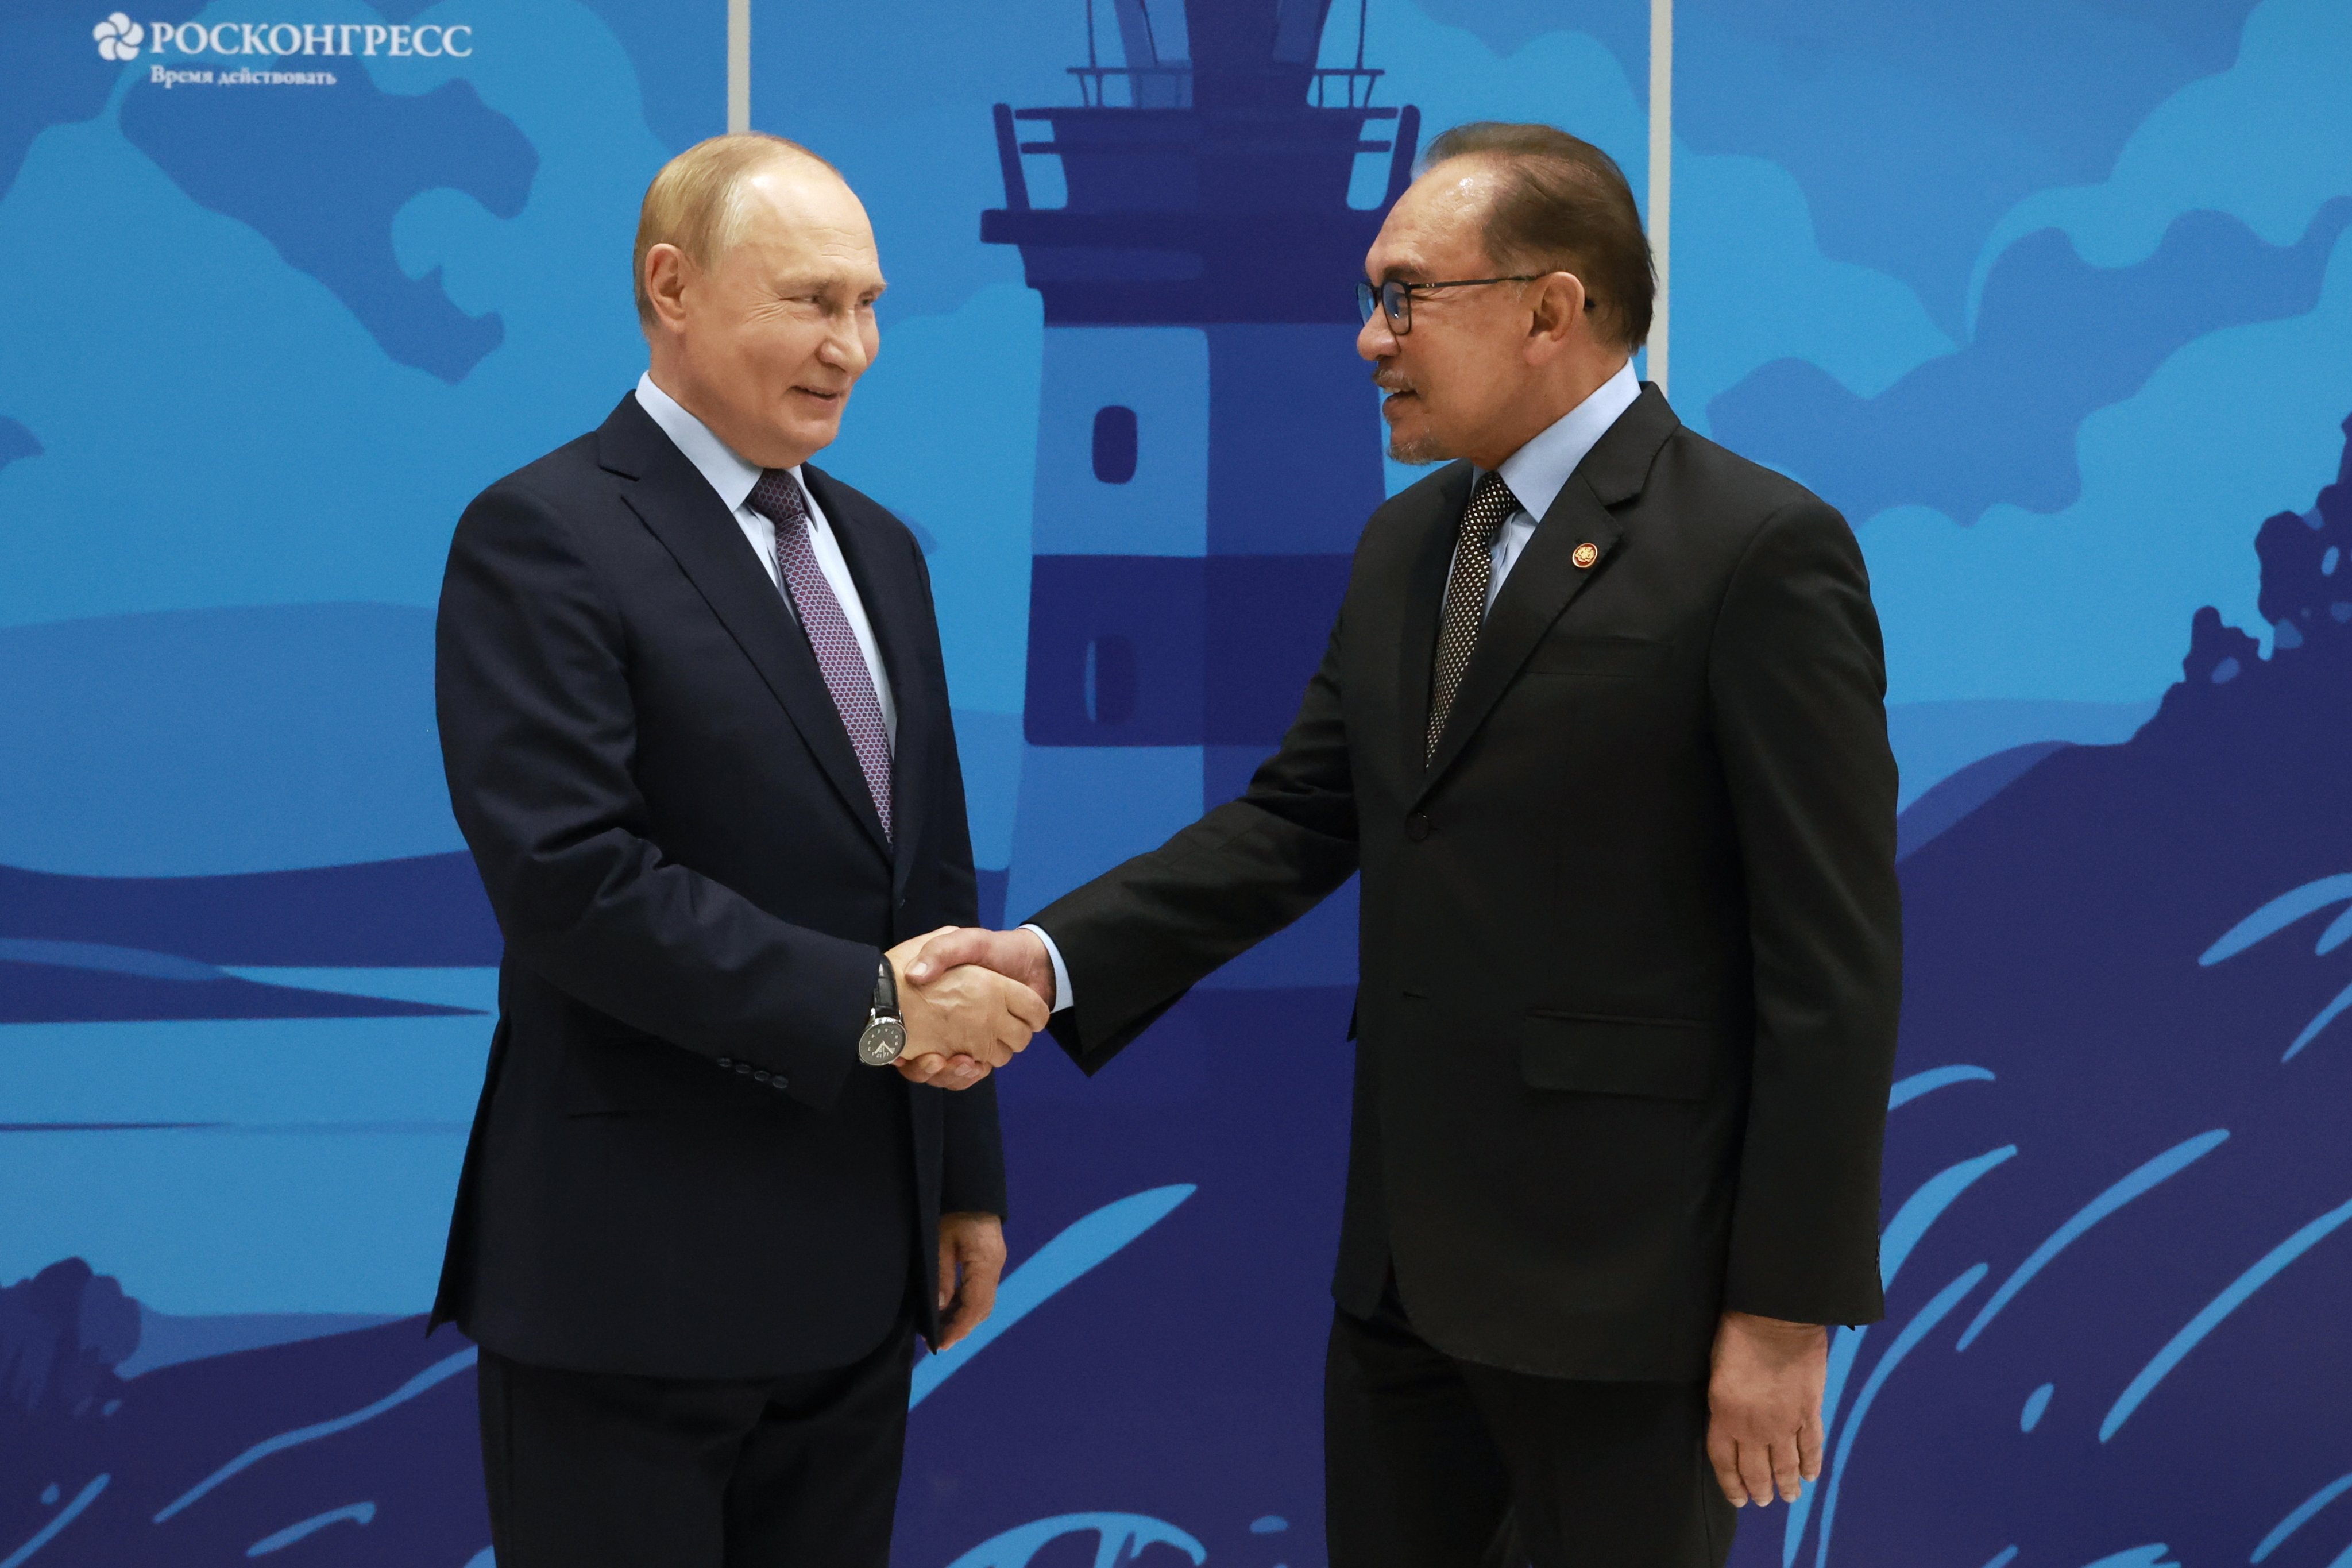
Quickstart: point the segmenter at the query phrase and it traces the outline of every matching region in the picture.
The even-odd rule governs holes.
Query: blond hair
[[[838,174],[831,163],[797,142],[764,132],[742,132],[709,138],[674,157],[656,175],[643,198],[633,258],[635,302],[641,323],[649,325],[655,317],[646,286],[646,261],[652,247],[666,243],[675,246],[698,267],[708,267],[739,238],[745,213],[740,190],[748,175],[770,164],[796,158],[809,160]]]

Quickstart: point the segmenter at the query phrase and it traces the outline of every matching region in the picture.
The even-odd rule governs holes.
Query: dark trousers
[[[543,1369],[481,1352],[477,1373],[493,1550],[499,1568],[886,1568],[905,1435],[914,1333],[907,1323],[862,1361],[842,1368],[757,1380],[681,1380]]]
[[[1429,1345],[1411,1327],[1392,1282],[1371,1320],[1336,1312],[1326,1367],[1327,1534],[1331,1568],[1723,1568],[1737,1516],[1717,1485],[1703,1451],[1708,1416],[1705,1384],[1556,1380],[1457,1361]]]

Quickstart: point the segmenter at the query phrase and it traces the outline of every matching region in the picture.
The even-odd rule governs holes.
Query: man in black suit
[[[1360,353],[1374,364],[1395,457],[1452,462],[1372,514],[1323,662],[1281,747],[1238,800],[1044,910],[1022,932],[942,937],[915,964],[987,961],[1053,999],[1056,1038],[1091,1073],[1204,975],[1362,871],[1354,1129],[1326,1389],[1328,1537],[1334,1568],[1446,1568],[1507,1562],[1644,1568],[1723,1563],[1735,1515],[1818,1476],[1827,1325],[1876,1319],[1878,1166],[1899,999],[1899,911],[1881,642],[1859,549],[1839,515],[1802,489],[1690,433],[1629,364],[1651,321],[1654,279],[1631,190],[1606,154],[1550,127],[1471,125],[1440,137],[1368,254]]]
[[[847,393],[875,354],[881,275],[865,211],[831,166],[791,142],[748,133],[709,141],[673,161],[647,191],[635,250],[636,295],[652,367],[601,427],[489,487],[465,511],[452,546],[438,617],[437,708],[453,804],[505,935],[499,1016],[434,1312],[476,1339],[492,1540],[500,1568],[880,1567],[887,1560],[916,1333],[943,1349],[987,1315],[1003,1260],[1003,1169],[992,1083],[950,1095],[1024,1045],[1046,1007],[1018,983],[972,968],[898,987],[898,970],[923,932],[976,918],[975,875],[928,573],[910,531],[870,500],[803,462],[835,437]]]

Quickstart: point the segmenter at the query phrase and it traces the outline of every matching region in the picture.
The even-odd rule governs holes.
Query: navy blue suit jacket
[[[859,1064],[855,1054],[883,948],[944,924],[976,921],[975,875],[928,570],[912,534],[880,505],[811,467],[803,471],[841,543],[887,665],[898,715],[891,838],[885,834],[808,642],[725,506],[631,395],[598,429],[490,486],[463,513],[447,563],[437,631],[437,710],[452,803],[506,938],[498,1028],[461,1181],[435,1315],[509,1358],[542,1366],[686,1378],[763,1376],[849,1363],[899,1330],[911,1293],[919,1327],[936,1338],[934,1235],[940,1212],[1004,1210],[1003,1165],[992,1085],[950,1095]]]

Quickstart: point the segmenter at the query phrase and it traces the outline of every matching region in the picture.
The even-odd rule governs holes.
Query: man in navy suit
[[[977,968],[900,987],[904,958],[927,933],[978,917],[965,805],[927,566],[909,531],[878,505],[804,462],[835,437],[847,395],[876,353],[882,276],[866,212],[832,166],[792,142],[751,133],[713,139],[674,160],[647,191],[635,252],[635,294],[651,369],[599,428],[494,484],[467,508],[453,542],[438,617],[437,707],[452,801],[506,938],[498,1024],[434,1312],[476,1339],[493,1546],[501,1568],[883,1565],[887,1559],[916,1333],[943,1349],[986,1317],[1003,1258],[1004,1177],[992,1084],[984,1079],[1047,1020],[1033,990]]]

